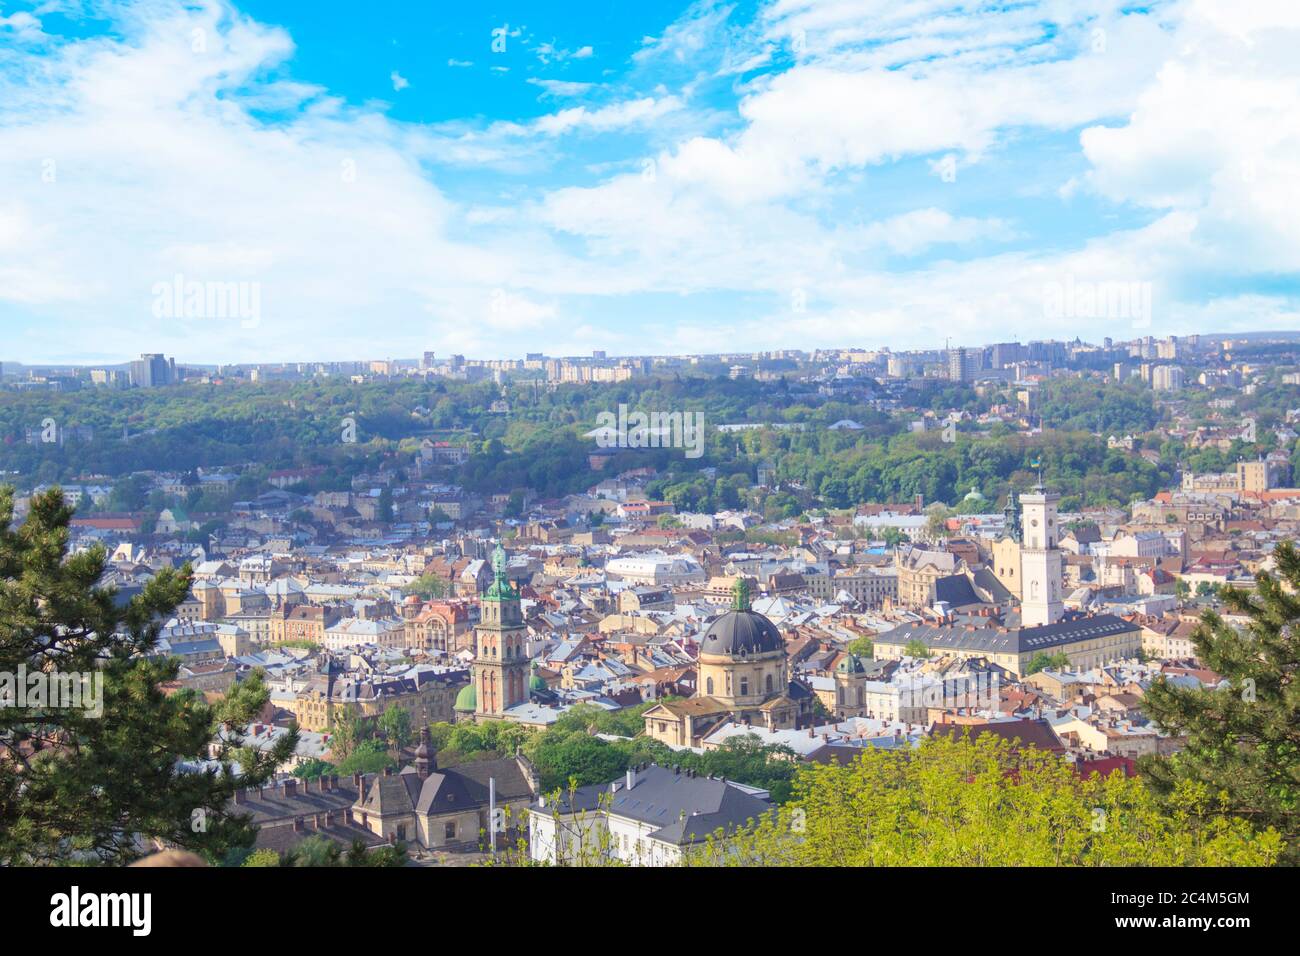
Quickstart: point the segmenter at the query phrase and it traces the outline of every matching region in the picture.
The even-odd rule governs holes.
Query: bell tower
[[[1061,553],[1057,548],[1059,533],[1057,514],[1059,494],[1047,491],[1041,482],[1030,493],[1019,497],[1022,514],[1021,556],[1021,608],[1022,626],[1031,627],[1057,623],[1063,616],[1062,576]]]
[[[506,554],[499,544],[492,556],[494,580],[481,602],[481,622],[475,629],[475,656],[472,673],[476,695],[475,719],[498,718],[508,709],[529,700],[528,678],[529,664],[525,644],[527,630],[522,618],[519,593],[510,585],[506,571]]]

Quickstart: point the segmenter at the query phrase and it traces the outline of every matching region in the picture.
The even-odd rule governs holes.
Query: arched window
[[[773,692],[774,684],[773,675],[769,673],[766,677],[766,691],[769,693]]]
[[[714,691],[714,683],[712,677],[708,677],[706,680],[706,694],[712,695]]]

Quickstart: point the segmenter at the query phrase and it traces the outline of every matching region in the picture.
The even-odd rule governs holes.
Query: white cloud
[[[395,91],[402,91],[410,86],[409,81],[400,75],[399,71],[393,70],[390,75],[390,80]]]
[[[1237,17],[1238,5],[1202,1],[1191,7],[1182,28],[1180,53],[1168,59],[1122,125],[1089,127],[1081,136],[1083,151],[1092,166],[1086,183],[1107,198],[1160,210],[1180,210],[1195,217],[1193,239],[1201,257],[1235,271],[1300,271],[1300,76],[1294,52],[1300,43],[1300,18],[1293,3],[1257,4],[1248,16]]]
[[[595,87],[594,83],[564,81],[532,77],[527,80],[529,84],[541,87],[545,95],[563,98],[570,98],[580,96],[585,94]]]
[[[283,75],[294,45],[286,32],[258,24],[221,5],[166,15],[159,4],[134,9],[123,35],[57,45],[31,70],[16,43],[0,51],[0,306],[16,357],[120,349],[228,359],[415,354],[423,347],[485,355],[592,347],[645,351],[645,332],[621,318],[647,294],[745,294],[750,311],[695,321],[669,309],[655,351],[868,343],[912,344],[1006,336],[1100,335],[1295,324],[1295,302],[1263,293],[1204,293],[1200,278],[1297,272],[1300,222],[1296,5],[1259,3],[1237,16],[1231,3],[1191,0],[1126,14],[1111,0],[1007,5],[994,14],[972,0],[775,0],[755,27],[730,22],[731,8],[701,2],[637,52],[631,80],[609,79],[615,99],[517,122],[466,120],[434,126],[406,125]],[[1042,202],[1101,203],[1125,216],[1122,230],[1099,221],[1092,239],[1022,248],[1014,243],[1044,226],[1002,213],[996,192],[964,208],[926,174],[924,163],[954,157],[963,185],[973,171],[993,173],[1033,136],[1047,134],[1073,151],[1042,190]],[[153,319],[148,290],[179,271],[195,279],[261,282],[263,320],[258,328]],[[1065,281],[1151,283],[1153,322],[1140,332],[1125,317],[1055,322],[1044,314],[1044,286]],[[491,201],[461,205],[450,166],[509,171]],[[576,157],[573,167],[605,178],[551,190],[530,172]],[[913,160],[923,198],[912,209],[895,194],[905,179],[880,175],[896,160]],[[642,152],[586,151],[588,135],[641,135]],[[745,80],[733,110],[712,94],[765,62],[783,71]],[[588,84],[532,78],[546,96],[583,96]],[[789,310],[792,289],[807,293],[807,312]],[[797,65],[787,66],[793,37],[801,37]],[[192,30],[204,30],[205,52],[194,52]],[[97,319],[96,344],[76,340]]]
[[[682,108],[682,102],[673,96],[657,99],[649,97],[617,103],[595,109],[582,106],[566,109],[533,121],[529,127],[548,135],[560,135],[576,130],[607,131],[651,123],[669,113]]]
[[[271,123],[251,117],[240,97],[248,78],[290,55],[288,34],[215,9],[142,19],[125,40],[72,43],[52,53],[42,73],[19,78],[29,85],[22,97],[5,96],[15,77],[0,71],[0,103],[35,103],[24,122],[0,121],[0,180],[12,187],[0,194],[0,307],[15,348],[28,356],[79,356],[111,342],[123,352],[162,350],[193,359],[362,355],[414,347],[452,333],[464,349],[499,350],[492,329],[534,327],[544,314],[510,299],[503,313],[491,315],[489,293],[533,269],[561,274],[545,238],[517,231],[467,232],[458,208],[432,184],[415,159],[446,146],[436,135],[316,95],[295,116]],[[198,281],[247,281],[260,283],[263,319],[255,330],[216,320],[170,322],[152,316],[151,288],[179,273]],[[205,52],[191,50],[191,29],[205,30]]]

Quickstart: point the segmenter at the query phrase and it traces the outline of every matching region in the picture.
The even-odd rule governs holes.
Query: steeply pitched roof
[[[607,784],[582,787],[572,794],[562,793],[559,810],[563,813],[607,808],[610,814],[660,827],[647,835],[651,838],[681,846],[699,841],[720,829],[730,831],[754,821],[773,809],[770,799],[727,780],[694,775],[652,764],[635,772],[633,789],[627,789],[623,778]],[[539,806],[538,812],[548,812]]]
[[[497,801],[506,801],[532,797],[533,790],[518,757],[510,757],[493,760],[472,762],[432,772],[422,780],[411,765],[399,774],[370,776],[363,787],[364,799],[361,804],[365,810],[383,815],[417,812],[423,814],[440,814],[487,806],[489,799],[489,780],[495,780]]]

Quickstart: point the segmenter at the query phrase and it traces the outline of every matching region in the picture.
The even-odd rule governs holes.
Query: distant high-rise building
[[[983,351],[976,349],[957,348],[947,350],[948,377],[951,381],[960,382],[968,382],[973,381],[982,366]]]
[[[1060,366],[1065,364],[1068,358],[1065,344],[1057,341],[1031,341],[1028,346],[1028,361],[1045,363],[1051,366]]]
[[[990,367],[994,369],[1003,369],[1023,360],[1025,351],[1023,346],[1017,342],[992,344],[989,348],[990,360]]]
[[[1151,385],[1154,390],[1163,391],[1176,391],[1182,389],[1184,382],[1184,373],[1181,367],[1169,365],[1160,365],[1154,367],[1151,372]]]
[[[425,351],[422,357],[421,368],[427,370],[432,368],[435,364],[435,351]]]
[[[142,353],[141,358],[130,363],[128,377],[131,385],[137,387],[157,387],[174,383],[176,376],[174,359],[170,359],[159,353]]]

